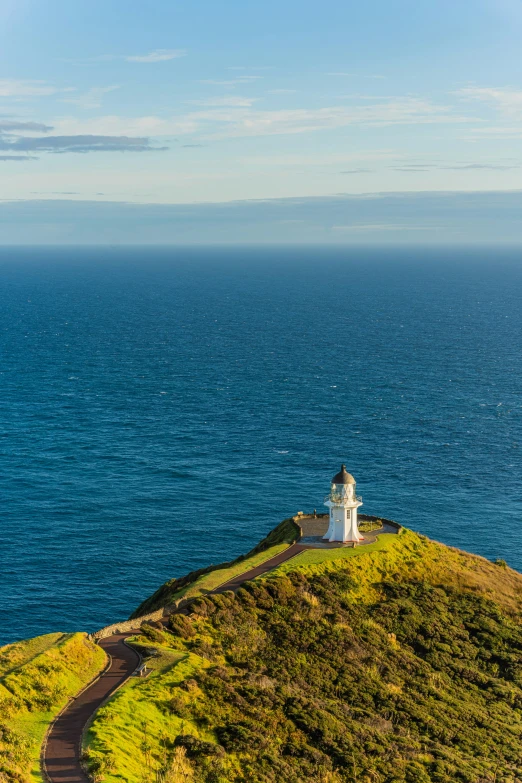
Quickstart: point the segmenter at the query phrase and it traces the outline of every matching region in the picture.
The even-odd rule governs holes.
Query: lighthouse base
[[[331,542],[348,543],[357,543],[364,540],[358,530],[356,514],[349,514],[347,519],[331,519],[327,533],[323,536],[323,540]]]
[[[330,536],[326,536],[330,521],[329,514],[317,514],[307,514],[300,516],[299,522],[302,532],[302,537],[300,540],[300,544],[306,547],[322,549],[336,549],[358,547],[363,549],[367,546],[376,542],[382,533],[396,534],[399,528],[386,521],[379,520],[381,527],[374,526],[372,530],[359,531],[360,540],[357,542],[329,541]],[[367,524],[370,521],[376,522],[378,518],[368,518],[363,516],[362,521]]]

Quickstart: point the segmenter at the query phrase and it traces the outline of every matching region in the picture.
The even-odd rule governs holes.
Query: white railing
[[[362,497],[355,495],[351,497],[347,495],[337,493],[333,494],[331,493],[324,498],[325,503],[329,501],[336,503],[342,503],[354,501],[361,502],[362,504]]]

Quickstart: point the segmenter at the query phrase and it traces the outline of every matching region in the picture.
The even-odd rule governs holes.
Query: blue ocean
[[[253,547],[278,521],[300,510],[319,509],[341,462],[355,475],[366,513],[387,516],[443,542],[522,568],[522,251],[509,249],[169,248],[61,248],[0,249],[1,364],[0,643],[52,631],[93,630],[126,616],[165,580],[209,564],[229,560]]]

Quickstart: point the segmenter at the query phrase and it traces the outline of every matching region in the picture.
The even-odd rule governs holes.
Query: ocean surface
[[[389,517],[441,541],[492,558],[501,557],[522,571],[522,251],[506,249],[371,250],[319,248],[291,249],[4,248],[0,250],[0,585],[0,643],[52,631],[93,630],[128,616],[144,598],[166,580],[205,565],[231,559],[255,545],[280,520],[300,510],[320,509],[331,478],[343,461],[356,478],[366,512]]]

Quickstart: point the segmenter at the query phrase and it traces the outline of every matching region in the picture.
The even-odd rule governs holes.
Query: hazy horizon
[[[269,0],[261,7],[232,0],[220,5],[204,0],[182,5],[161,0],[151,9],[117,0],[109,4],[92,0],[88,15],[81,5],[55,0],[45,5],[29,0],[7,1],[0,12],[0,244],[201,243],[262,243],[267,241],[336,244],[368,243],[521,242],[522,178],[522,76],[519,53],[522,19],[521,5],[508,0],[478,0],[471,11],[466,4],[376,0],[371,6],[328,0],[320,5],[310,0]]]
[[[252,245],[281,244],[354,246],[358,245],[425,246],[483,244],[513,245],[522,244],[522,191],[465,193],[461,192],[368,194],[361,195],[339,194],[329,197],[243,200],[219,203],[143,204],[127,202],[103,202],[54,199],[0,202],[0,245],[125,245],[206,245],[225,244]]]

